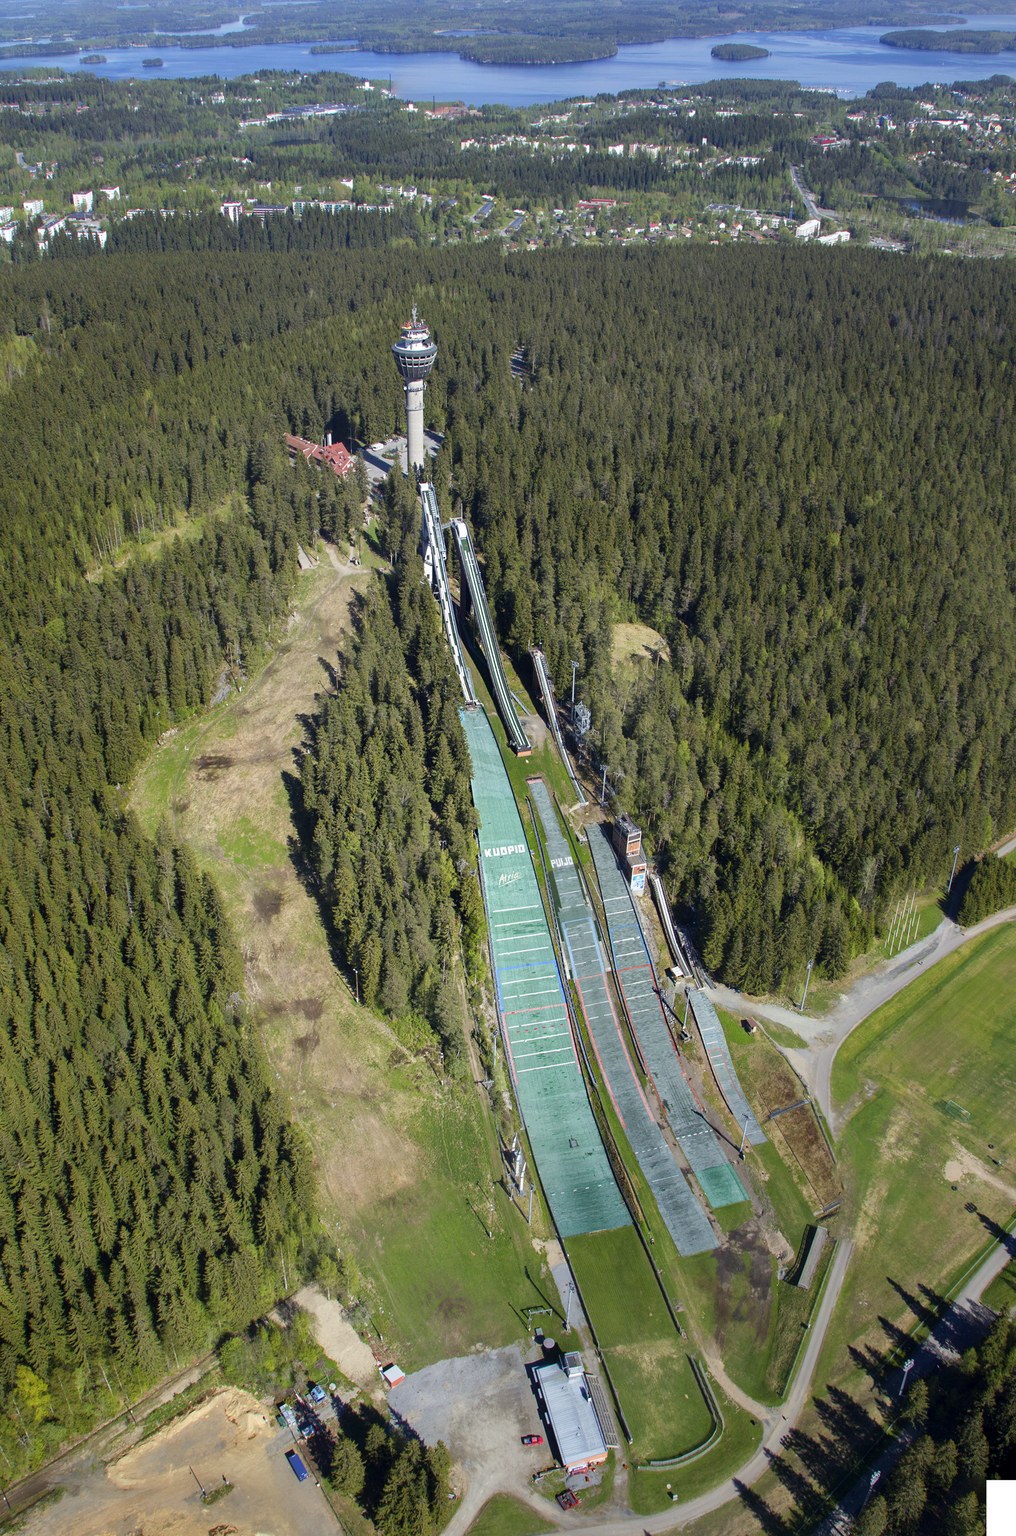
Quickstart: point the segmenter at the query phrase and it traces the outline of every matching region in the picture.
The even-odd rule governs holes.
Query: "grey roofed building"
[[[534,1372],[561,1461],[567,1472],[602,1463],[607,1458],[607,1446],[585,1376],[580,1354],[568,1353],[562,1359],[537,1366]]]

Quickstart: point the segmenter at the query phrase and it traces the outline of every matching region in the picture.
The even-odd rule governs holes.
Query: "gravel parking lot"
[[[548,1444],[524,1448],[520,1438],[529,1433],[546,1435],[528,1379],[523,1351],[516,1345],[438,1363],[412,1375],[389,1394],[390,1407],[430,1445],[444,1439],[455,1460],[453,1484],[462,1495],[460,1507],[447,1530],[448,1536],[466,1530],[479,1510],[496,1491],[510,1488],[517,1497],[535,1471],[552,1463]],[[553,1520],[553,1506],[532,1495],[541,1511]]]

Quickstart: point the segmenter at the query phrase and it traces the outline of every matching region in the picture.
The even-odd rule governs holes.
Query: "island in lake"
[[[143,67],[147,69],[154,69],[163,67],[164,63],[163,59],[158,57],[150,57],[142,60]]]
[[[945,52],[961,54],[995,54],[1016,48],[1016,33],[1009,31],[965,30],[932,31],[907,29],[886,33],[880,39],[880,43],[893,47],[923,51]]]
[[[99,53],[91,53],[82,56],[81,63],[85,65],[102,65],[108,62],[107,56]]]
[[[765,48],[753,45],[738,43],[721,43],[712,47],[710,51],[711,57],[720,60],[730,62],[740,62],[763,59],[770,57],[770,51]]]

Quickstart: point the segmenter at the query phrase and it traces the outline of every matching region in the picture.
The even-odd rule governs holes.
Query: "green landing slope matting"
[[[479,708],[460,711],[472,762],[472,793],[479,820],[480,871],[489,932],[498,1010],[518,1101],[540,1178],[559,1232],[564,1237],[630,1225],[630,1217],[617,1186],[589,1102],[574,1043],[566,1000],[536,876],[512,788],[486,714]]]
[[[653,969],[626,878],[617,861],[606,827],[592,824],[587,833],[604,909],[616,979],[645,1061],[682,1150],[710,1205],[715,1209],[748,1199],[741,1181],[727,1159],[717,1135],[696,1102],[672,1040],[657,990]]]
[[[645,1098],[627,1050],[607,981],[607,964],[587,895],[547,786],[541,778],[529,779],[530,796],[537,815],[549,871],[549,881],[561,939],[564,963],[575,985],[586,1024],[608,1092],[631,1147],[653,1193],[661,1216],[681,1255],[688,1256],[713,1250],[718,1243],[706,1214],[679,1167]]]

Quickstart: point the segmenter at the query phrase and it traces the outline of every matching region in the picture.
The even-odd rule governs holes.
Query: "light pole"
[[[953,860],[952,867],[947,887],[947,895],[949,894],[954,878],[957,865],[959,851],[961,845],[956,845],[953,851]]]
[[[814,963],[814,958],[808,962],[805,986],[801,1002],[798,1009],[799,1013],[803,1013],[810,981],[812,970]]]
[[[572,675],[571,702],[572,715],[574,716],[576,680],[576,676],[578,663],[575,659],[571,661]]]
[[[355,997],[357,1005],[359,1005],[359,991],[358,982],[359,974],[358,969],[354,967],[355,989]]]
[[[916,1363],[914,1358],[910,1357],[904,1361],[903,1368],[903,1374],[899,1394],[901,1399],[905,1391],[908,1377],[910,1372]]]
[[[601,784],[601,793],[600,797],[601,801],[601,806],[605,804],[605,792],[607,773],[606,763],[603,768]]]
[[[860,1507],[859,1513],[863,1512],[870,1497],[881,1476],[881,1469],[876,1469],[871,1473],[868,1488],[865,1494]]]

